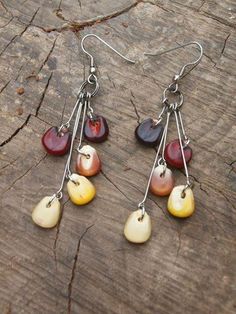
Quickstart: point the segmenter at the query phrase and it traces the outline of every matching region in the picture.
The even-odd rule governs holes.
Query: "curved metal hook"
[[[90,59],[91,68],[95,67],[94,66],[94,59],[92,55],[84,48],[84,42],[86,38],[90,37],[94,37],[100,41],[104,44],[114,52],[125,60],[132,63],[135,63],[135,61],[128,58],[123,55],[115,49],[109,44],[101,38],[98,36],[94,34],[91,33],[86,35],[82,38],[81,45],[81,47],[84,53],[88,55]]]
[[[181,69],[178,75],[175,76],[175,80],[177,81],[178,79],[182,78],[190,72],[193,68],[199,64],[203,55],[203,48],[201,44],[198,42],[194,41],[192,42],[191,42],[166,50],[159,53],[144,53],[144,55],[153,56],[159,56],[166,53],[191,45],[196,45],[200,52],[200,56],[195,61],[185,64]],[[186,67],[190,66],[193,65],[192,69],[190,69],[184,76],[184,73],[186,69]]]

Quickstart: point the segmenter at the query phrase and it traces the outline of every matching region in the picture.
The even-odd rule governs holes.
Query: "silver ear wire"
[[[125,60],[129,62],[134,64],[135,62],[135,61],[128,58],[123,55],[109,44],[101,38],[98,36],[94,34],[91,33],[84,36],[81,41],[81,47],[84,53],[88,55],[90,59],[90,72],[93,73],[95,72],[94,59],[92,55],[84,48],[84,41],[89,37],[93,37],[97,39],[107,46],[109,48],[118,55]]]
[[[147,52],[143,54],[149,56],[159,56],[166,53],[188,46],[192,45],[196,45],[200,53],[199,57],[195,61],[185,64],[181,69],[178,75],[174,76],[176,77],[176,81],[188,74],[193,68],[199,64],[203,55],[203,48],[201,44],[195,41],[184,44],[160,52],[152,53]],[[193,66],[188,72],[184,74],[185,71],[188,66],[191,66],[192,64]]]

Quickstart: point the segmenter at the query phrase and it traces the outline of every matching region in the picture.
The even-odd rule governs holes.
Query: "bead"
[[[69,196],[72,202],[77,205],[84,205],[92,201],[95,196],[96,192],[94,185],[85,177],[74,173],[74,174],[71,175],[70,179],[67,184],[67,188]]]
[[[172,171],[168,168],[162,165],[160,165],[155,168],[151,179],[150,186],[150,190],[154,195],[161,196],[166,196],[170,194],[174,186],[174,177]]]
[[[177,138],[166,145],[164,155],[166,162],[171,166],[180,169],[184,167],[184,165],[181,151],[180,144],[179,140]],[[188,146],[187,145],[184,149],[184,154],[186,161],[186,163],[189,163],[192,157],[192,149]]]
[[[134,243],[143,243],[147,241],[150,238],[151,234],[151,220],[149,215],[145,212],[143,219],[139,219],[142,217],[142,210],[139,209],[131,213],[128,218],[125,224],[124,230],[124,234],[127,240]]]
[[[186,218],[192,215],[195,209],[195,205],[194,198],[192,190],[189,188],[187,188],[184,193],[183,191],[185,187],[184,185],[174,187],[169,197],[167,207],[169,212],[174,216],[181,218]]]
[[[84,129],[84,136],[88,141],[93,142],[99,143],[104,142],[107,138],[109,134],[109,128],[106,120],[104,117],[96,115],[94,118],[87,118],[85,122]]]
[[[58,156],[63,155],[67,153],[70,147],[71,139],[71,133],[67,130],[69,129],[62,129],[59,133],[58,127],[52,127],[46,131],[42,138],[42,143],[45,149],[49,154]]]
[[[162,125],[158,123],[159,124],[155,124],[156,121],[150,118],[147,119],[142,122],[142,123],[138,125],[135,131],[135,135],[138,141],[143,144],[147,146],[155,147],[159,143],[164,129]]]
[[[79,153],[78,154],[76,165],[76,170],[80,175],[87,176],[93,176],[97,174],[100,171],[101,167],[101,162],[96,151],[93,147],[89,145],[86,145],[81,148]]]
[[[43,228],[51,228],[57,225],[58,222],[60,218],[60,212],[61,214],[60,207],[60,203],[58,199],[56,198],[52,201],[52,196],[46,196],[39,202],[33,210],[32,213],[32,219],[36,225],[37,225]]]

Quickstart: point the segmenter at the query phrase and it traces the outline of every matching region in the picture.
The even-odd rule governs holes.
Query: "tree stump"
[[[40,313],[153,314],[233,314],[236,310],[236,238],[235,147],[236,23],[236,5],[234,0],[143,1],[41,0],[0,0],[0,120],[1,124],[0,143],[1,195],[0,228],[0,312],[4,314]],[[139,122],[148,117],[155,117],[160,110],[162,92],[183,64],[194,59],[198,53],[189,47],[154,58],[144,57],[143,52],[169,48],[193,40],[202,43],[204,50],[203,61],[180,82],[185,98],[183,113],[194,154],[189,170],[195,185],[196,213],[187,220],[176,220],[166,212],[166,200],[149,195],[147,209],[153,220],[153,233],[150,241],[141,246],[129,244],[123,236],[123,226],[127,217],[142,199],[150,169],[155,155],[155,150],[141,147],[134,138],[134,130]],[[74,104],[77,90],[89,71],[89,61],[80,48],[80,39],[87,33],[95,33],[129,57],[137,60],[135,65],[128,64],[96,40],[88,39],[86,46],[94,56],[101,88],[93,102],[96,112],[106,117],[110,126],[110,139],[101,145],[95,145],[103,162],[102,173],[92,179],[97,189],[97,198],[90,204],[79,208],[69,202],[66,193],[63,199],[63,212],[59,226],[51,230],[43,230],[33,224],[31,218],[31,210],[43,196],[53,194],[59,185],[66,157],[56,158],[47,155],[41,147],[41,137],[46,129],[68,119]],[[177,183],[185,182],[183,172],[176,170]],[[176,128],[170,129],[169,138],[176,138]]]

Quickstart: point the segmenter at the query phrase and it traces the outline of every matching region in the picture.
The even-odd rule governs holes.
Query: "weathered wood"
[[[0,0],[0,121],[1,125],[0,142],[1,200],[0,223],[0,313],[123,313],[152,313],[165,314],[174,313],[229,314],[236,312],[235,198],[235,106],[236,8],[234,0],[214,1],[123,1],[30,0],[26,1]],[[144,51],[170,47],[191,40],[198,40],[204,45],[204,56],[202,62],[180,83],[185,96],[183,112],[194,153],[194,158],[190,166],[190,172],[195,182],[195,194],[197,209],[194,216],[184,221],[176,220],[166,213],[166,199],[149,196],[147,205],[153,221],[153,236],[146,245],[136,246],[127,243],[122,234],[125,220],[141,198],[155,153],[153,149],[145,149],[135,141],[133,132],[138,122],[145,118],[156,114],[163,89],[185,61],[195,57],[195,50],[184,49],[156,58],[143,57]],[[64,198],[64,208],[61,222],[57,228],[46,231],[38,228],[31,222],[31,210],[41,197],[53,193],[59,184],[65,158],[55,158],[46,155],[41,146],[40,137],[50,125],[58,125],[62,119],[68,117],[75,100],[75,94],[84,77],[88,72],[87,60],[80,50],[80,38],[90,32],[94,32],[131,57],[138,60],[137,65],[129,65],[98,42],[90,40],[87,44],[94,56],[99,69],[101,89],[94,101],[96,111],[103,114],[109,121],[111,133],[108,141],[96,147],[103,161],[103,173],[93,179],[98,191],[96,199],[85,207],[78,208]],[[184,182],[183,172],[175,171],[177,182]],[[170,131],[170,138],[176,137],[176,129]],[[24,88],[24,93],[19,95],[16,88]]]

